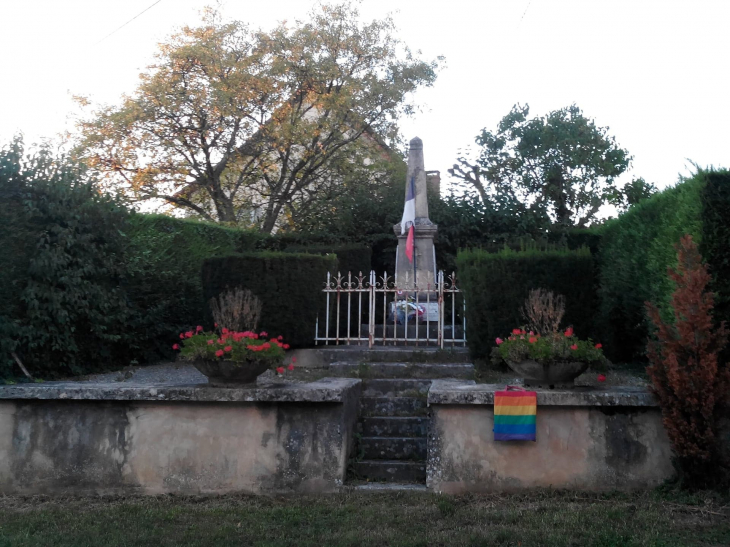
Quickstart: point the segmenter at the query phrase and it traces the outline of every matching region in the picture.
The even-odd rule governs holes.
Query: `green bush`
[[[259,326],[272,335],[283,335],[288,342],[294,346],[312,345],[318,311],[322,308],[323,296],[322,288],[327,272],[337,268],[336,256],[330,255],[325,256],[267,251],[259,253],[246,253],[230,256],[207,259],[203,262],[202,280],[205,302],[226,290],[238,287],[251,290],[262,302],[262,312]]]
[[[520,311],[530,290],[541,288],[566,296],[566,311],[563,322],[565,326],[572,325],[580,338],[595,337],[593,317],[596,306],[594,261],[589,250],[585,248],[576,250],[551,250],[545,251],[530,249],[523,251],[504,250],[497,253],[490,253],[484,250],[461,250],[457,257],[460,285],[467,303],[466,309],[468,345],[473,356],[483,358],[489,355],[497,337],[505,337],[513,329],[524,323]]]
[[[128,210],[115,198],[100,192],[98,186],[86,176],[83,167],[63,158],[54,158],[48,149],[42,148],[33,156],[25,158],[22,141],[17,140],[0,152],[0,195],[4,198],[0,213],[3,227],[0,237],[3,259],[0,346],[4,350],[0,364],[0,376],[8,377],[20,373],[13,370],[10,352],[15,352],[32,374],[43,377],[85,373],[122,363],[127,364],[133,351],[128,325],[134,313],[122,288],[126,265],[126,243],[124,233]]]
[[[601,228],[601,241],[599,247],[599,269],[600,327],[607,355],[614,361],[627,362],[644,359],[649,329],[644,303],[648,301],[655,303],[666,313],[673,286],[667,274],[667,268],[676,264],[675,246],[683,235],[690,234],[700,240],[702,232],[702,201],[700,197],[705,177],[698,175],[635,205],[617,219],[611,221]]]

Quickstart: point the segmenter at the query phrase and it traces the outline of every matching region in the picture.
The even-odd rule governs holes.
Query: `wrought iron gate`
[[[388,345],[433,345],[443,348],[447,346],[466,345],[466,305],[460,290],[457,286],[455,272],[445,278],[443,271],[438,272],[436,286],[404,290],[397,287],[393,278],[386,273],[377,278],[375,272],[371,271],[369,276],[349,274],[345,277],[340,274],[333,276],[328,273],[325,285],[325,308],[318,313],[315,335],[315,344],[352,344],[373,346],[377,344]]]

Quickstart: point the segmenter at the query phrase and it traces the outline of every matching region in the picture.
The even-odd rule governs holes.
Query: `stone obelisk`
[[[436,280],[436,269],[434,245],[433,241],[437,231],[437,225],[433,224],[429,218],[427,196],[427,182],[424,164],[423,143],[421,139],[417,137],[410,141],[406,185],[406,197],[408,192],[408,183],[413,177],[415,189],[415,202],[414,245],[413,262],[406,256],[406,244],[408,232],[402,233],[401,223],[394,225],[394,231],[398,239],[397,257],[395,278],[397,288],[405,290],[412,290],[417,287],[420,291],[435,290]]]

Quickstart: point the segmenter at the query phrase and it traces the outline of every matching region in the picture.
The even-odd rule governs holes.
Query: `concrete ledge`
[[[342,488],[353,443],[361,386],[361,380],[340,378],[302,384],[273,384],[250,388],[228,388],[203,385],[194,386],[51,383],[0,388],[0,493],[21,495],[205,493],[243,492],[268,494],[337,492]]]
[[[360,384],[360,380],[345,378],[325,378],[315,382],[305,383],[275,383],[246,387],[229,387],[211,386],[206,384],[183,386],[172,386],[167,384],[151,385],[128,385],[116,383],[66,382],[4,386],[0,386],[0,399],[115,401],[186,401],[209,402],[299,402],[342,403],[353,389]]]
[[[658,407],[658,403],[652,393],[643,388],[630,386],[614,386],[603,389],[599,389],[588,387],[569,390],[530,389],[537,392],[537,406],[562,406],[595,407],[605,406],[618,407]],[[451,405],[494,405],[494,392],[505,389],[505,385],[463,383],[435,380],[432,384],[428,396],[428,404]]]
[[[570,390],[537,390],[537,442],[520,441],[494,442],[494,391],[504,389],[503,385],[467,384],[454,381],[434,381],[428,395],[432,418],[428,441],[427,484],[433,491],[454,494],[474,492],[524,491],[538,487],[565,488],[583,490],[627,490],[656,486],[673,474],[671,447],[663,426],[661,413],[653,396],[644,389],[632,387],[589,388]]]

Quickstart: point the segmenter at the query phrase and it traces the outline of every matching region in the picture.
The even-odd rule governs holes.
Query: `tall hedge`
[[[321,255],[330,254],[336,255],[337,259],[336,271],[331,272],[336,275],[339,271],[345,278],[350,271],[355,278],[361,272],[366,278],[371,270],[372,251],[369,245],[355,243],[350,244],[310,245],[306,246],[302,245],[293,245],[285,247],[285,252],[289,252]]]
[[[337,268],[337,258],[332,255],[317,255],[275,252],[247,253],[204,260],[202,270],[202,282],[205,300],[215,297],[226,290],[240,287],[250,290],[261,299],[263,308],[259,327],[274,335],[282,335],[294,346],[310,345],[313,341],[317,316],[323,301],[323,286],[327,273]]]
[[[516,251],[508,249],[495,253],[479,250],[461,250],[457,256],[460,284],[466,298],[467,336],[469,349],[475,357],[488,357],[496,338],[505,336],[514,328],[524,324],[520,311],[531,289],[544,288],[566,297],[566,312],[563,322],[565,326],[573,325],[580,338],[595,336],[593,318],[597,304],[595,288],[595,267],[590,251],[586,248],[574,250],[534,250]]]
[[[649,333],[649,327],[644,304],[647,300],[655,303],[663,310],[667,310],[673,286],[667,275],[667,268],[677,263],[675,246],[683,235],[692,234],[696,240],[702,237],[702,189],[704,185],[704,175],[698,175],[658,194],[632,207],[618,218],[608,223],[602,228],[599,249],[600,281],[600,324],[607,354],[613,361],[624,362],[643,360]]]
[[[171,357],[170,340],[174,334],[187,329],[202,322],[208,312],[207,304],[204,298],[200,275],[203,261],[208,258],[257,249],[267,237],[261,234],[192,220],[178,219],[162,215],[135,214],[130,217],[127,228],[128,244],[128,276],[126,287],[130,299],[135,306],[146,310],[135,326],[140,342],[146,346],[150,359]]]
[[[701,195],[702,209],[702,229],[700,251],[708,266],[713,279],[711,286],[711,290],[716,293],[714,314],[716,321],[725,320],[730,326],[730,171],[726,170],[703,171],[704,184]]]

